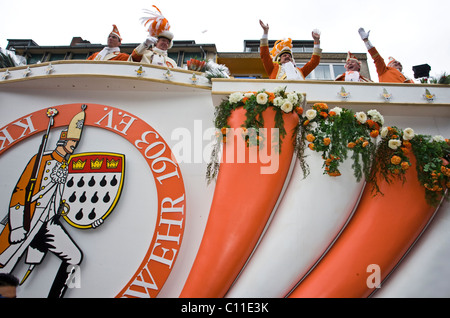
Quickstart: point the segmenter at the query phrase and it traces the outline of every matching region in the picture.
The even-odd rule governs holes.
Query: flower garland
[[[450,153],[450,141],[440,136],[417,135],[412,128],[401,129],[394,126],[383,127],[385,118],[376,110],[370,110],[366,113],[338,107],[330,109],[326,103],[315,103],[311,108],[304,112],[306,100],[302,93],[286,93],[286,87],[278,87],[272,92],[261,91],[243,93],[239,92],[233,93],[216,108],[214,125],[218,130],[216,144],[212,152],[212,159],[208,165],[207,178],[209,182],[216,177],[219,165],[220,144],[226,140],[229,127],[227,121],[233,110],[242,107],[246,110],[246,120],[242,125],[243,129],[253,128],[257,135],[263,124],[262,112],[271,106],[276,112],[275,125],[279,130],[280,139],[286,135],[282,114],[292,112],[298,113],[299,123],[296,129],[296,137],[293,141],[297,157],[306,178],[310,170],[305,161],[304,151],[306,147],[314,151],[322,153],[324,173],[334,177],[340,176],[339,165],[350,156],[353,162],[352,166],[355,176],[358,181],[363,177],[371,184],[375,193],[380,193],[377,183],[377,175],[381,175],[389,184],[395,177],[405,181],[405,172],[412,166],[407,156],[412,153],[416,159],[416,167],[419,181],[424,187],[427,201],[435,206],[443,196],[448,196],[448,189],[450,185],[450,166],[448,160]],[[250,140],[256,140],[255,145],[260,147],[264,141],[260,138],[250,138],[249,134],[244,134],[248,145],[253,145]]]
[[[275,126],[279,131],[279,140],[275,145],[280,151],[283,138],[286,134],[284,126],[283,113],[290,113],[294,112],[301,116],[303,112],[303,108],[306,103],[306,99],[302,93],[293,92],[287,93],[286,86],[279,86],[272,92],[268,92],[264,89],[256,92],[235,92],[229,95],[228,99],[222,101],[220,105],[216,107],[214,123],[216,130],[216,142],[213,148],[210,161],[207,168],[207,177],[208,183],[217,177],[219,166],[220,145],[226,141],[229,130],[228,119],[232,111],[242,106],[246,111],[246,120],[241,126],[245,134],[243,134],[247,145],[253,145],[260,147],[264,145],[263,135],[258,130],[264,126],[263,112],[270,107],[275,111]],[[251,133],[246,133],[248,129]],[[251,136],[252,133],[257,136]]]

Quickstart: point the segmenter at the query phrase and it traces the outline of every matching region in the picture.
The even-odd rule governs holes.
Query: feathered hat
[[[119,31],[116,25],[114,23],[113,25],[113,29],[110,34],[113,34],[117,36],[120,40],[121,42],[122,40],[122,39],[120,35]]]
[[[170,25],[168,21],[162,14],[160,10],[154,5],[153,6],[157,11],[157,12],[145,9],[144,8],[144,12],[149,16],[141,17],[141,21],[146,27],[149,23],[148,30],[149,34],[154,37],[164,37],[170,40],[170,48],[172,45],[172,41],[174,36],[172,32],[170,32]]]
[[[290,38],[286,38],[288,39],[284,39],[276,41],[270,53],[271,57],[274,62],[278,62],[280,57],[283,53],[289,53],[292,57],[292,39]]]
[[[353,54],[349,51],[348,50],[347,59],[346,57],[346,62],[350,61],[348,60],[353,60],[357,62],[357,63],[361,65],[361,61],[358,60],[354,54]]]

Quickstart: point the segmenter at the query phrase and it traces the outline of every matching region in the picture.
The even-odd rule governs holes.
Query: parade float
[[[0,272],[11,272],[20,279],[19,297],[46,297],[60,274],[61,263],[66,262],[70,279],[63,297],[257,298],[314,297],[448,297],[449,222],[450,212],[446,193],[449,182],[448,147],[450,108],[450,91],[447,85],[263,80],[259,79],[208,78],[201,72],[125,62],[78,61],[72,60],[0,69],[0,122],[1,201]],[[42,214],[28,214],[28,231],[34,235],[12,243],[10,235],[17,221],[17,212],[27,206]],[[56,217],[64,238],[50,246],[37,245],[32,238],[44,235],[42,227]],[[45,158],[61,145],[63,139],[77,142],[60,165],[46,167],[33,158]],[[70,134],[77,129],[81,132],[71,139]],[[28,166],[37,167],[29,174]]]

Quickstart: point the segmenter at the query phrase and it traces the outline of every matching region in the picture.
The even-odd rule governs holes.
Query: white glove
[[[10,239],[11,243],[15,244],[20,242],[24,240],[27,232],[23,227],[20,227],[15,229],[10,232]]]
[[[370,30],[367,32],[365,32],[364,28],[359,28],[358,31],[360,35],[362,40],[368,39],[369,36]]]
[[[144,44],[148,47],[155,44],[157,42],[157,38],[150,36],[148,36],[144,42]]]

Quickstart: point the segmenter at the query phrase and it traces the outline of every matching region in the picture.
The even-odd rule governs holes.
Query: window
[[[42,61],[43,55],[44,54],[36,54],[34,55],[33,55],[27,58],[27,64],[35,64],[41,61]]]
[[[343,64],[341,65],[333,65],[334,77],[335,78],[341,74],[343,74],[346,70],[344,65]]]
[[[64,60],[65,56],[65,53],[61,54],[58,54],[52,53],[50,56],[49,62],[50,61]]]
[[[308,80],[333,80],[339,75],[345,72],[345,69],[344,64],[335,64],[325,63],[321,63],[305,78]],[[299,63],[296,65],[300,68],[303,67],[306,63]]]

